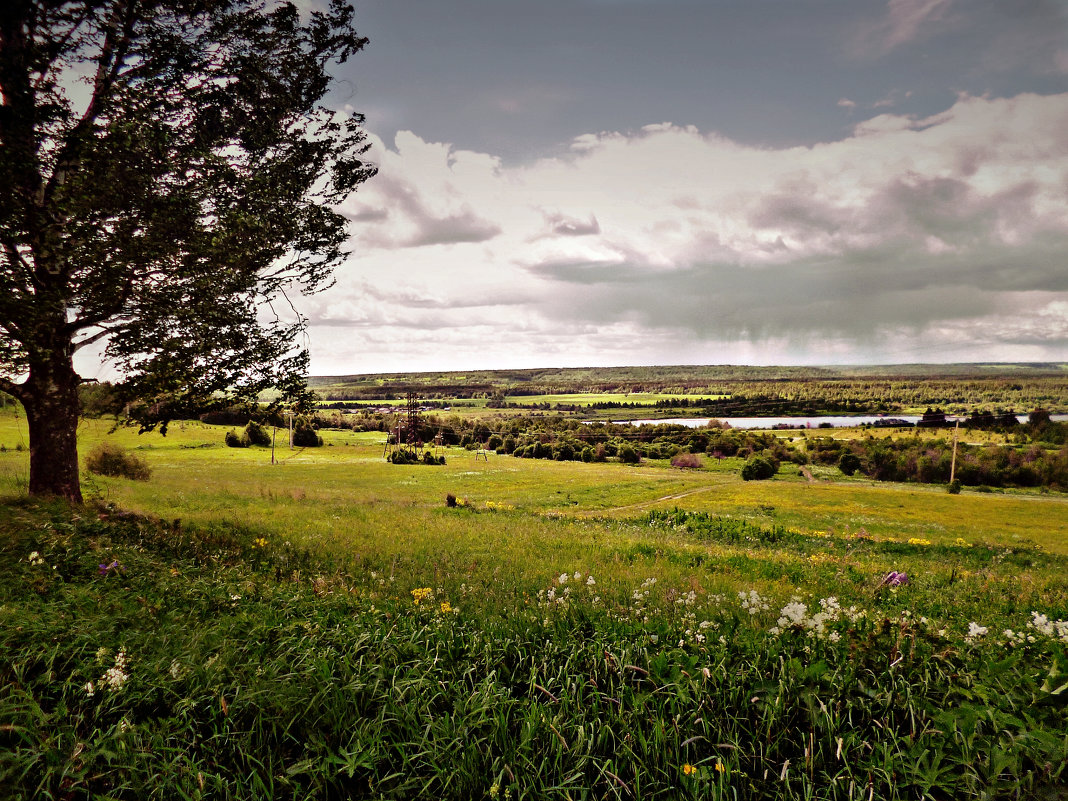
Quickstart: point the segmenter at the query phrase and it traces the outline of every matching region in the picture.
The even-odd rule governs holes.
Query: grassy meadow
[[[177,421],[165,438],[86,419],[79,430],[83,454],[102,441],[116,441],[144,458],[153,472],[148,482],[85,475],[86,508],[77,509],[26,500],[25,422],[8,410],[0,416],[0,496],[0,783],[12,798],[1066,798],[1068,754],[1068,497],[1026,490],[950,495],[938,487],[872,482],[813,465],[809,477],[787,464],[773,481],[742,482],[739,459],[705,459],[699,470],[681,470],[655,459],[636,466],[531,460],[445,448],[446,466],[392,465],[383,461],[384,434],[322,431],[325,447],[290,451],[280,430],[274,465],[268,448],[224,448],[225,427]]]

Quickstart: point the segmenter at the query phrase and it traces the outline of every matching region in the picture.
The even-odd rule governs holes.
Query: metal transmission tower
[[[406,444],[415,452],[421,444],[419,440],[419,417],[420,415],[417,397],[414,392],[407,392],[406,414],[407,418],[406,427]]]

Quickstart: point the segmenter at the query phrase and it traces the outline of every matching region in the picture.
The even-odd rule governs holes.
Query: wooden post
[[[271,464],[273,465],[276,463],[275,458],[275,444],[277,429],[276,425],[272,425],[271,456]]]
[[[957,454],[958,437],[959,427],[959,418],[956,422],[954,431],[953,448],[951,463],[951,469],[950,484],[953,484],[955,477],[955,466]]]

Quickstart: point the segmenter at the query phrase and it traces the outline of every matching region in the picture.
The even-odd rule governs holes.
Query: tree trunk
[[[80,487],[77,441],[77,429],[79,417],[78,378],[70,358],[62,356],[49,363],[34,365],[22,392],[29,430],[30,454],[29,494],[37,496],[48,495],[58,496],[75,503],[82,503]]]

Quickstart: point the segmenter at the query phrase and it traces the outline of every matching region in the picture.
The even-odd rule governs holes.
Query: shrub
[[[447,493],[446,498],[446,506],[450,508],[455,508],[457,505],[457,500],[455,495],[451,493]]]
[[[117,444],[105,442],[93,448],[86,457],[86,469],[90,472],[96,474],[145,481],[149,480],[151,472],[149,467],[145,460],[138,456],[130,453]]]
[[[636,464],[640,462],[641,458],[635,449],[631,445],[627,444],[618,449],[618,454],[622,462],[628,464]]]
[[[234,430],[229,430],[224,437],[224,441],[227,447],[236,448],[244,448],[249,446],[248,439],[237,434]]]
[[[960,479],[955,479],[947,485],[947,493],[955,495],[960,494],[962,486]]]
[[[255,421],[250,420],[244,430],[246,438],[250,445],[267,446],[271,446],[271,435],[262,425]]]
[[[424,464],[431,465],[445,465],[445,456],[437,457],[431,451],[427,450],[423,454],[422,460]]]
[[[415,464],[419,461],[418,457],[414,452],[407,449],[401,449],[393,452],[387,457],[388,461],[394,464],[408,465],[409,464]]]
[[[844,452],[841,456],[838,462],[838,466],[842,473],[848,476],[854,475],[861,467],[861,462],[859,457],[855,454],[851,452]]]
[[[309,425],[301,424],[294,428],[293,435],[293,444],[297,447],[318,447],[323,445],[323,438]]]
[[[676,468],[693,469],[697,469],[701,467],[701,462],[700,458],[697,454],[685,452],[681,452],[672,457],[671,461],[671,465]]]
[[[745,481],[770,479],[777,473],[777,467],[773,462],[763,456],[752,456],[744,464],[741,472],[741,476]]]

